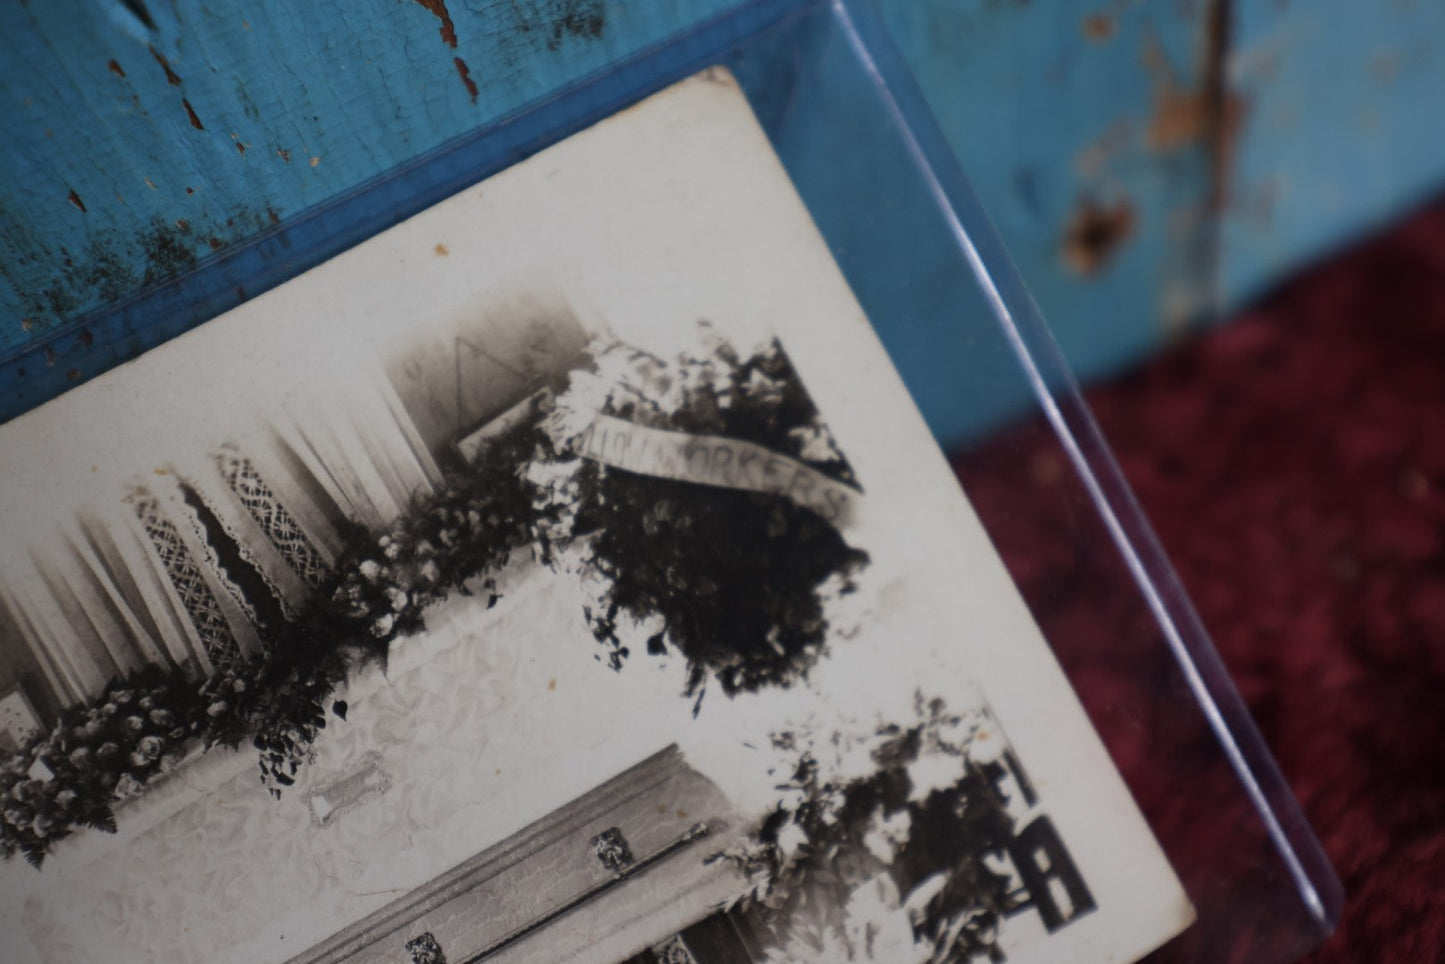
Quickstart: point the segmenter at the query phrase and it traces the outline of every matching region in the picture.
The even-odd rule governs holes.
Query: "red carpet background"
[[[1445,962],[1445,205],[1439,205],[1301,277],[1231,323],[1204,335],[1126,379],[1088,392],[1091,406],[1248,705],[1346,886],[1345,916],[1336,936],[1306,959],[1312,964]],[[958,463],[968,490],[1046,631],[1063,626],[1103,654],[1140,619],[1137,604],[1112,603],[1120,581],[1081,582],[1080,546],[1061,545],[1057,533],[1074,522],[1064,501],[1034,517],[1017,514],[1017,477],[1045,493],[1068,473],[1045,431],[1027,426]],[[1190,828],[1177,802],[1181,780],[1157,779],[1133,787],[1163,836],[1206,861],[1231,845],[1228,822]],[[1165,671],[1141,667],[1124,652],[1119,658],[1062,656],[1093,711],[1143,673]],[[1149,722],[1111,720],[1095,717],[1126,773],[1132,748],[1156,737]],[[1271,929],[1267,910],[1251,910],[1250,898],[1221,892],[1207,899],[1233,905],[1245,931]],[[1198,734],[1179,738],[1181,761],[1200,750]],[[1256,956],[1247,940],[1228,959],[1248,962]]]

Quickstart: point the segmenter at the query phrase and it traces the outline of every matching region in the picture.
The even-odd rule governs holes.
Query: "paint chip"
[[[318,166],[320,162],[320,156],[311,156],[309,160],[310,166],[314,168]]]
[[[68,201],[83,213],[87,210],[83,202],[76,192],[72,188],[68,195]]]
[[[1114,35],[1115,29],[1115,21],[1110,15],[1100,13],[1089,16],[1083,20],[1082,29],[1084,36],[1091,41],[1102,42],[1106,41]]]
[[[108,63],[108,69],[113,73],[122,78],[126,76],[123,69],[116,59],[111,59]]]
[[[1122,199],[1111,205],[1105,205],[1092,200],[1086,200],[1080,204],[1066,229],[1064,241],[1064,258],[1067,265],[1079,274],[1090,275],[1098,273],[1108,264],[1132,233],[1136,221],[1132,204]]]
[[[182,82],[181,78],[175,73],[164,56],[152,46],[148,48],[156,61],[163,69],[168,84],[175,86],[180,86]]]
[[[440,34],[442,41],[454,50],[457,46],[457,37],[454,23],[447,8],[445,0],[415,0],[418,4],[433,14],[440,22]]]
[[[197,130],[204,130],[204,126],[192,106],[187,99],[183,98],[182,103],[187,113],[190,124]]]
[[[476,104],[479,92],[477,85],[470,75],[468,66],[461,57],[453,57],[454,64],[459,76],[468,92],[471,102]]]

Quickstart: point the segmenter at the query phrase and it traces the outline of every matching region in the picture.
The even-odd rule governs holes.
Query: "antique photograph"
[[[0,427],[0,957],[17,964],[84,962],[728,964],[863,961],[891,964],[1137,960],[1191,923],[1189,903],[731,76],[711,69],[567,139],[207,324]]]

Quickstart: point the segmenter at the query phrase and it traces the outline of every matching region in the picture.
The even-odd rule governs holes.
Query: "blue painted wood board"
[[[265,240],[314,211],[446,148],[479,128],[740,4],[726,0],[376,0],[297,2],[54,0],[0,6],[0,31],[8,39],[0,74],[7,135],[0,143],[0,353],[42,345],[47,373],[61,384],[82,380],[147,346],[134,327],[96,339],[84,320],[250,243],[279,274],[309,255]],[[1208,59],[1206,2],[1029,4],[1015,0],[882,0],[883,16],[1075,367],[1087,377],[1116,370],[1151,349],[1210,304],[1212,166],[1202,100]],[[186,303],[183,283],[166,303],[172,332],[228,305],[213,298]],[[948,298],[958,279],[921,280],[923,300]],[[947,438],[964,420],[934,412],[934,426]],[[943,398],[949,381],[968,372],[929,372]],[[239,276],[230,303],[254,294]]]
[[[1445,5],[1435,0],[1316,0],[1310,3],[1283,3],[1278,0],[1235,0],[1227,78],[1239,120],[1237,133],[1229,147],[1230,186],[1221,229],[1221,284],[1224,301],[1231,309],[1246,303],[1302,265],[1388,222],[1423,200],[1445,189],[1445,126],[1438,117],[1445,98]]]

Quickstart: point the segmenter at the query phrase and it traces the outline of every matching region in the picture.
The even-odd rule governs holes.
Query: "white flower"
[[[392,614],[384,614],[375,620],[372,626],[372,631],[373,635],[379,638],[387,635],[392,629],[394,625],[395,619]]]
[[[951,789],[963,779],[965,772],[965,759],[962,755],[943,752],[921,753],[919,758],[906,766],[911,787],[909,798],[910,802],[923,802],[934,791]]]
[[[807,834],[796,822],[789,822],[778,834],[777,846],[784,856],[790,858],[803,845],[808,842]]]
[[[360,563],[358,570],[363,577],[369,581],[374,582],[379,576],[381,569],[380,564],[374,560],[368,559]]]
[[[130,773],[128,772],[122,775],[116,785],[113,794],[116,799],[123,800],[135,795],[143,789],[143,783]]]
[[[403,590],[397,587],[390,587],[385,591],[394,612],[401,612],[409,603],[409,595]]]
[[[907,810],[900,810],[884,819],[881,809],[875,812],[862,842],[869,851],[883,863],[892,864],[900,847],[908,841],[911,824],[911,819]]]
[[[827,463],[842,461],[842,457],[835,445],[830,432],[821,423],[796,427],[788,432],[789,436],[797,441],[800,446],[799,453],[804,460]]]

